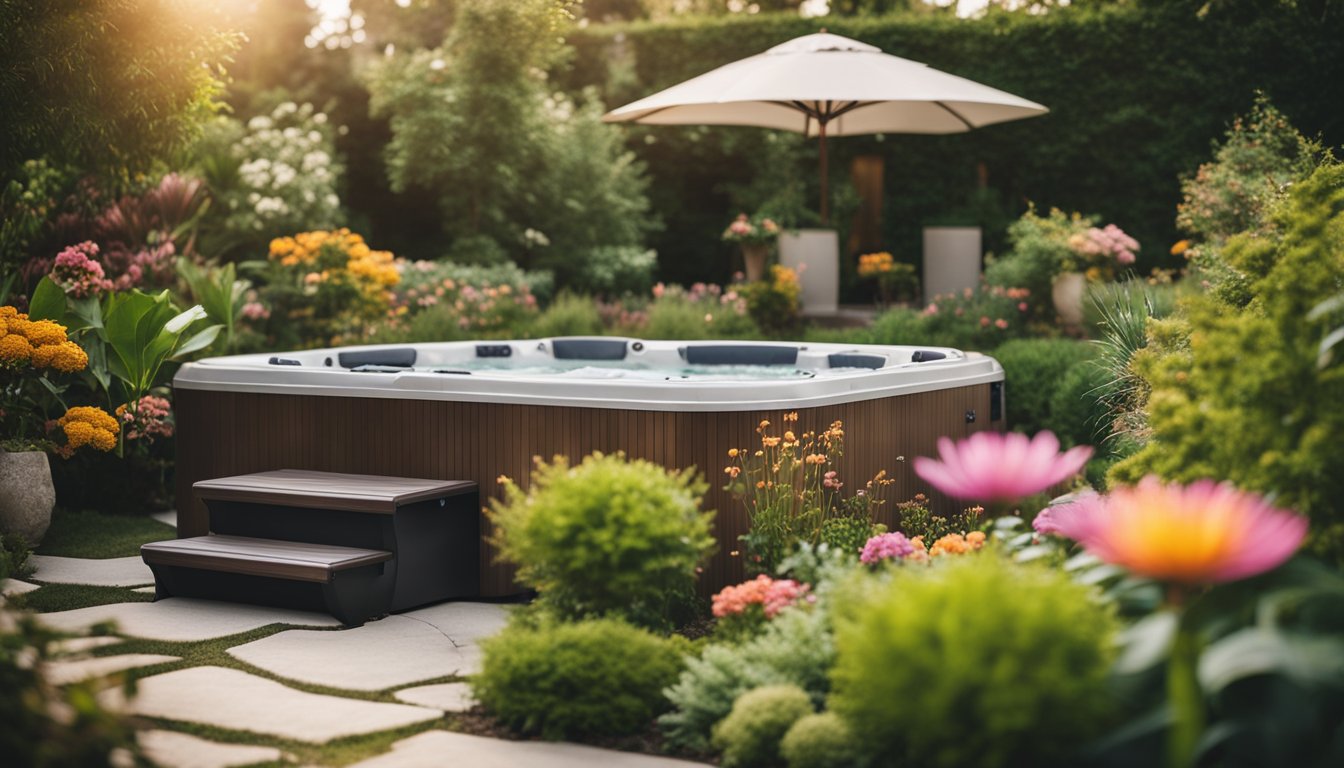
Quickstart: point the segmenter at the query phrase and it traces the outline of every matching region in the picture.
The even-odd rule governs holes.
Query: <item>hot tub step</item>
[[[371,618],[390,612],[395,584],[395,563],[391,551],[231,535],[211,535],[143,544],[141,555],[156,575],[156,597],[183,596],[278,605],[327,611],[346,625],[359,625]]]

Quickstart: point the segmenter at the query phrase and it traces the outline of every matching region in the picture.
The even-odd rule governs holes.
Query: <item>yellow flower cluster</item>
[[[894,262],[893,256],[888,252],[877,252],[879,253],[864,254],[860,256],[857,271],[858,276],[865,278],[876,276],[892,270]]]
[[[104,452],[109,451],[116,446],[116,436],[120,428],[115,418],[97,407],[77,406],[71,408],[56,422],[65,435],[66,443],[57,449],[62,456],[69,458],[80,447],[88,446]]]
[[[269,249],[269,259],[287,267],[317,265],[324,249],[330,248],[345,255],[347,261],[343,266],[355,278],[378,286],[387,287],[397,284],[400,279],[391,251],[373,251],[359,234],[352,233],[347,227],[331,231],[316,231],[301,233],[294,236],[272,239]],[[318,275],[323,278],[327,273],[323,272]]]
[[[88,364],[87,354],[77,344],[67,339],[66,327],[49,320],[32,320],[12,306],[2,306],[0,310],[0,368],[18,368],[29,364],[35,368],[49,368],[68,373],[83,370]]]

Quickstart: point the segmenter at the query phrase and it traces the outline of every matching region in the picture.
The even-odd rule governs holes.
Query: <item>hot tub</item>
[[[704,589],[714,589],[743,577],[736,538],[747,530],[746,514],[720,486],[728,448],[750,446],[762,418],[780,424],[783,413],[797,411],[801,429],[824,428],[837,419],[846,424],[846,449],[840,472],[853,489],[884,468],[894,480],[887,497],[896,502],[923,490],[905,458],[933,452],[938,436],[960,437],[981,429],[1003,429],[1003,370],[993,358],[946,348],[796,343],[680,342],[606,337],[369,346],[210,358],[182,366],[174,381],[177,427],[177,494],[181,537],[204,535],[208,527],[204,508],[190,493],[197,480],[285,468],[477,481],[484,496],[494,494],[500,474],[526,483],[533,457],[619,451],[673,468],[700,467],[711,483],[705,507],[717,510],[719,549],[705,569]],[[494,563],[494,551],[481,542],[482,596],[501,596],[519,592],[510,568]]]

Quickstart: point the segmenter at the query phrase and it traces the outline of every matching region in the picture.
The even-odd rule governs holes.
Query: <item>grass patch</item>
[[[343,766],[389,752],[393,743],[429,730],[452,730],[450,720],[446,718],[367,735],[342,738],[322,744],[315,744],[248,732],[236,731],[202,724],[153,718],[145,718],[157,728],[185,733],[214,742],[275,747],[295,757],[300,765]],[[283,762],[263,765],[293,765]],[[445,766],[452,761],[445,759]]]
[[[12,598],[12,602],[19,607],[41,613],[55,612],[116,603],[149,602],[153,601],[153,594],[136,592],[131,588],[82,585],[74,584],[48,584],[38,589]]]
[[[141,545],[148,542],[175,538],[177,529],[146,516],[125,516],[104,514],[94,511],[58,509],[54,511],[51,525],[36,554],[97,559],[137,556]]]

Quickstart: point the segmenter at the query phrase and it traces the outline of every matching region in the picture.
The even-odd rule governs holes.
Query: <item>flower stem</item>
[[[1205,717],[1203,698],[1197,675],[1198,645],[1196,635],[1187,628],[1178,628],[1173,641],[1167,675],[1167,695],[1172,717],[1167,746],[1167,768],[1187,768],[1195,763],[1196,750],[1204,729]]]

